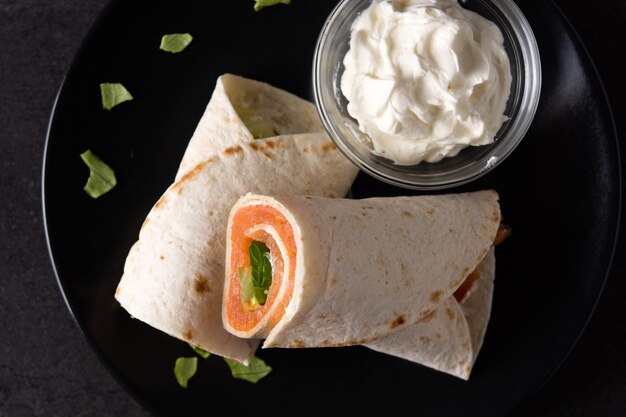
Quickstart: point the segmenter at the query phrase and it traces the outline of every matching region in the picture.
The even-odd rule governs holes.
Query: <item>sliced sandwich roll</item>
[[[241,198],[231,209],[227,227],[224,293],[222,317],[226,330],[241,338],[265,338],[264,347],[314,347],[364,344],[387,336],[422,320],[453,294],[489,252],[501,221],[496,191],[482,191],[476,193],[436,196],[377,198],[361,200],[331,199],[315,197],[273,197],[249,194]]]

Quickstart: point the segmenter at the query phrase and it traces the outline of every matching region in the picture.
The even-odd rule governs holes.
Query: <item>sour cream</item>
[[[349,102],[347,110],[358,122],[360,130],[367,134],[371,140],[374,154],[386,157],[401,165],[413,165],[423,161],[437,162],[446,157],[456,156],[464,147],[491,144],[497,132],[507,119],[504,114],[512,80],[509,61],[503,45],[503,35],[494,23],[473,12],[464,9],[454,0],[375,0],[353,23],[349,50],[344,59],[344,71],[341,81],[341,91]]]

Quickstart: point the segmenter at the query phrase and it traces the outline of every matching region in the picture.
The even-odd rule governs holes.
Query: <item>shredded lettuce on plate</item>
[[[189,379],[191,379],[195,374],[197,370],[197,365],[198,359],[195,357],[181,357],[176,360],[174,370],[174,374],[179,385],[184,388],[187,388]]]
[[[95,199],[108,192],[114,188],[117,184],[115,174],[112,168],[111,168],[98,157],[89,150],[79,155],[81,158],[88,167],[90,172],[90,174],[86,184],[83,189],[90,196]]]
[[[100,86],[102,105],[105,110],[110,110],[114,107],[126,101],[134,100],[129,91],[120,83],[101,83]]]
[[[237,379],[241,379],[254,384],[269,374],[273,370],[264,361],[254,355],[250,360],[248,367],[237,361],[227,358],[223,358],[230,368],[232,376]]]
[[[207,359],[211,354],[211,353],[201,348],[190,343],[187,344],[191,347],[191,349],[204,359]]]
[[[161,50],[172,53],[178,53],[182,51],[192,42],[193,38],[191,34],[187,33],[175,33],[171,34],[167,34],[162,36],[160,47]]]
[[[274,6],[272,5],[281,4],[290,4],[291,0],[256,0],[255,3],[254,7],[255,11],[258,11],[265,7]]]

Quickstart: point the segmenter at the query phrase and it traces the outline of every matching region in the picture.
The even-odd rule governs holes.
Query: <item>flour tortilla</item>
[[[175,337],[189,342],[213,353],[244,362],[251,356],[258,345],[258,341],[237,338],[223,329],[221,317],[222,290],[224,273],[225,233],[229,210],[239,197],[247,192],[308,195],[339,197],[345,195],[358,171],[337,149],[329,138],[322,134],[305,134],[253,141],[229,148],[213,156],[191,169],[167,190],[148,215],[141,229],[138,242],[131,249],[115,297],[132,316]]]
[[[123,276],[116,292],[116,298],[131,315],[171,335],[219,355],[246,362],[258,345],[257,341],[241,340],[224,331],[220,316],[224,253],[224,233],[229,209],[239,197],[249,191],[267,193],[324,195],[333,197],[345,195],[358,172],[339,152],[324,131],[313,104],[268,84],[225,73],[218,78],[212,97],[189,143],[176,176],[176,181],[157,202],[144,223],[138,240],[128,255]],[[257,140],[239,115],[241,111],[252,113],[253,120],[259,120],[278,136]]]
[[[484,258],[491,247],[500,222],[500,213],[495,190],[472,193],[438,196],[379,198],[355,200],[248,195],[239,200],[230,212],[227,245],[231,242],[230,236],[233,216],[239,208],[255,204],[268,205],[275,208],[287,218],[293,229],[297,248],[295,280],[293,294],[281,319],[268,333],[263,347],[311,347],[355,345],[372,342],[402,330],[425,318],[451,295]],[[254,332],[237,331],[228,321],[227,314],[223,308],[224,327],[238,337],[255,337]],[[226,274],[230,277],[230,247],[227,246]],[[224,295],[228,296],[230,282],[226,280]]]
[[[244,362],[251,356],[258,345],[258,341],[240,339],[226,332],[222,326],[221,307],[224,271],[225,231],[229,210],[239,197],[249,191],[261,193],[316,195],[331,197],[343,196],[348,191],[357,172],[356,168],[344,158],[327,136],[320,134],[285,136],[246,143],[225,150],[197,165],[169,188],[153,208],[143,224],[138,240],[129,253],[115,297],[132,316],[175,337],[189,342],[213,353]]]
[[[389,336],[364,345],[377,351],[409,360],[458,377],[464,380],[468,379],[482,345],[490,316],[493,294],[495,271],[495,259],[493,246],[477,268],[478,277],[459,304],[453,296],[449,298],[422,321],[409,326]]]
[[[254,117],[262,120],[265,125],[275,132],[275,136],[311,133],[325,133],[324,129],[313,104],[290,93],[265,83],[230,74],[224,74],[217,79],[216,86],[204,113],[191,139],[181,162],[176,178],[178,180],[190,169],[210,156],[229,147],[255,140],[253,135],[236,110],[254,112]]]

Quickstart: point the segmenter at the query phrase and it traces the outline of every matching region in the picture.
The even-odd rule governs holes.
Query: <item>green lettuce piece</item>
[[[187,344],[191,347],[191,349],[195,352],[200,356],[205,359],[207,359],[211,354],[211,353],[201,348],[190,343]]]
[[[250,360],[249,365],[246,366],[235,360],[223,358],[230,368],[232,376],[237,379],[241,379],[253,383],[257,382],[269,374],[273,370],[264,361],[254,355]]]
[[[129,91],[120,83],[101,83],[100,87],[103,109],[110,110],[114,107],[123,102],[133,100],[133,98]]]
[[[257,0],[255,1],[254,10],[258,11],[265,7],[272,6],[278,4],[290,4],[291,0]]]
[[[276,136],[278,134],[268,122],[267,122],[252,109],[242,104],[238,105],[235,105],[235,110],[242,121],[246,126],[255,139],[259,139]]]
[[[254,310],[265,304],[272,281],[272,267],[270,259],[270,249],[264,244],[257,241],[253,241],[249,248],[250,267],[243,268],[239,268],[238,273],[241,297],[245,310]]]
[[[254,286],[252,280],[251,267],[247,267],[245,268],[238,268],[238,275],[240,290],[241,300],[243,304],[246,311],[255,310],[259,308],[260,304],[258,300],[255,296]]]
[[[174,372],[177,381],[182,388],[187,388],[188,382],[195,374],[197,370],[197,364],[198,360],[197,357],[178,357],[175,363]]]
[[[86,184],[83,189],[87,192],[88,195],[95,199],[108,192],[114,188],[117,184],[115,175],[113,169],[112,169],[98,157],[89,150],[88,150],[81,154],[80,157],[89,168],[90,174]]]
[[[193,38],[189,33],[174,33],[172,34],[167,34],[162,36],[160,47],[161,50],[172,53],[178,53],[182,51],[192,42]]]

